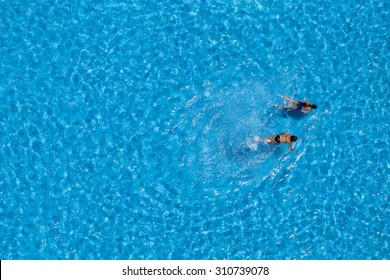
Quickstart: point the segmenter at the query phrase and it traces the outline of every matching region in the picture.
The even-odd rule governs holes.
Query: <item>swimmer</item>
[[[283,132],[279,134],[281,135],[276,135],[265,138],[263,138],[264,141],[269,144],[273,144],[288,143],[289,145],[288,149],[291,150],[296,151],[296,149],[292,148],[292,142],[294,142],[298,140],[298,137],[297,137],[286,132]]]
[[[312,109],[316,109],[317,107],[316,105],[306,100],[299,101],[295,100],[292,99],[282,95],[278,94],[280,97],[296,105],[294,106],[288,106],[276,105],[276,106],[281,108],[288,109],[296,110],[302,112],[306,114],[310,112]]]

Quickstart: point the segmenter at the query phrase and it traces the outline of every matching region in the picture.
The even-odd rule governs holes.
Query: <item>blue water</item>
[[[390,132],[389,118],[390,6],[388,1],[285,1],[248,0],[162,1],[101,0],[86,1],[2,0],[0,8],[0,259],[390,259]],[[298,99],[307,99],[318,105],[318,109],[305,116],[284,112],[272,105],[282,103],[278,93]],[[299,137],[293,153],[283,145],[250,147],[255,136],[266,137],[285,130]]]

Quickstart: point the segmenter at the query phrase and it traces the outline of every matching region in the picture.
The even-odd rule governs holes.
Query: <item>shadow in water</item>
[[[294,110],[280,110],[279,116],[283,118],[292,118],[298,120],[300,120],[305,117],[305,114],[301,112]]]

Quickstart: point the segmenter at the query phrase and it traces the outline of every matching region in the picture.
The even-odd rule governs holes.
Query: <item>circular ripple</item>
[[[279,146],[271,146],[264,143],[254,141],[254,136],[265,137],[278,133],[276,119],[279,112],[272,107],[274,97],[265,86],[249,82],[242,85],[227,86],[220,88],[211,84],[207,84],[192,96],[183,109],[175,112],[177,117],[172,124],[171,129],[172,137],[178,139],[177,159],[178,171],[186,175],[184,179],[189,185],[203,186],[206,190],[216,192],[222,187],[231,186],[258,185],[271,174],[273,169],[282,167],[285,163],[281,159],[279,167],[275,162],[282,158],[286,150]]]

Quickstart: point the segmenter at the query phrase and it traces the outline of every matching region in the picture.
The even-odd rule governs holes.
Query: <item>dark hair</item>
[[[298,137],[293,135],[290,137],[290,138],[292,142],[294,142],[298,140]]]
[[[316,109],[317,109],[317,105],[313,104],[312,103],[311,108]]]

